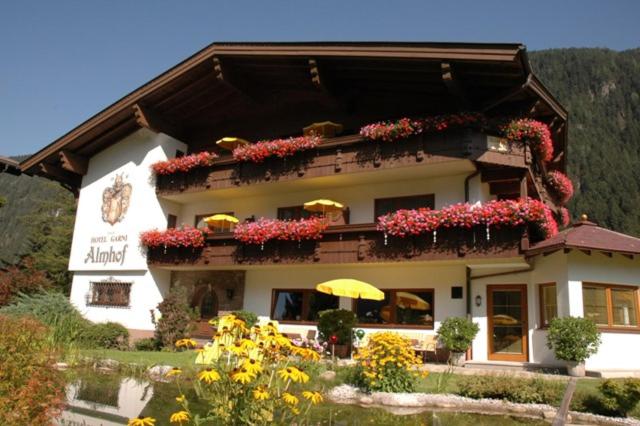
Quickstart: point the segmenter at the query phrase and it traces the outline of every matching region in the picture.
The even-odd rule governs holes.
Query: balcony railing
[[[421,261],[514,257],[519,255],[527,243],[524,228],[512,228],[492,229],[488,239],[485,227],[438,230],[436,237],[432,234],[410,237],[385,237],[382,232],[376,230],[374,224],[338,225],[327,229],[320,240],[312,241],[269,241],[263,245],[243,244],[234,239],[231,233],[217,234],[209,237],[204,248],[196,249],[156,248],[148,250],[148,261],[150,265],[167,267],[178,266],[210,267],[252,265],[302,264],[354,264],[363,263]]]
[[[486,163],[523,168],[531,159],[524,148],[515,146],[503,151],[494,138],[481,133],[467,130],[417,136],[404,140],[392,142],[375,142],[364,140],[358,135],[345,136],[324,140],[318,148],[298,153],[294,156],[283,158],[269,158],[264,163],[238,162],[229,156],[216,159],[212,166],[195,169],[187,173],[158,176],[157,183],[157,192],[161,195],[172,195],[180,193],[232,188],[250,184],[291,180],[351,173],[438,163],[458,159],[467,159]]]

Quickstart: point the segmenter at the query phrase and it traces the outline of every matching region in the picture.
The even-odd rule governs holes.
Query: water
[[[93,371],[70,373],[67,388],[68,407],[55,424],[62,426],[111,426],[127,424],[128,419],[140,415],[157,418],[157,426],[171,425],[168,420],[171,414],[178,409],[175,398],[179,393],[175,385],[171,383],[160,383],[114,374],[104,374]],[[311,413],[311,423],[315,425],[353,426],[360,425],[427,426],[442,426],[446,425],[465,426],[508,426],[517,425],[540,426],[548,424],[538,420],[520,419],[504,416],[493,416],[439,411],[441,412],[426,411],[420,412],[404,410],[404,414],[396,414],[380,408],[366,408],[325,403],[314,407]],[[195,395],[187,391],[184,393],[194,406]]]

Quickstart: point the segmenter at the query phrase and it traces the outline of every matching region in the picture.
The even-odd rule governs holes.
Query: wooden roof
[[[344,42],[298,43],[213,43],[101,111],[22,162],[19,166],[27,173],[45,175],[73,187],[79,186],[79,177],[86,172],[86,159],[142,127],[169,134],[188,144],[191,151],[215,148],[213,142],[221,137],[231,135],[253,140],[300,134],[302,128],[312,122],[329,120],[344,124],[346,130],[356,131],[359,127],[372,121],[409,115],[434,114],[462,111],[484,111],[488,114],[527,114],[551,124],[555,133],[558,153],[563,153],[566,145],[566,111],[531,73],[525,47],[520,44]],[[565,155],[557,157],[556,167],[564,168]]]
[[[11,158],[7,157],[0,156],[0,173],[7,173],[17,175],[21,175],[21,170],[19,164],[19,162]]]

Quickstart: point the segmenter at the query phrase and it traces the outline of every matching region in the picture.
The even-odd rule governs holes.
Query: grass
[[[193,368],[196,355],[194,351],[176,352],[163,352],[141,351],[122,351],[114,349],[97,349],[93,350],[80,350],[78,355],[95,360],[106,359],[112,359],[121,363],[128,364],[134,364],[145,367],[150,367],[156,365],[168,365],[185,369]]]

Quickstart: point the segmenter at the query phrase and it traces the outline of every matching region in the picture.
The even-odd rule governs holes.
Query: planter
[[[452,365],[457,366],[461,366],[465,364],[466,358],[466,352],[451,352],[450,357]]]
[[[567,361],[567,365],[566,366],[568,375],[574,377],[584,377],[586,373],[585,372],[585,363],[583,362],[580,363],[571,361]]]
[[[334,349],[334,353],[335,357],[340,358],[345,358],[349,357],[350,353],[350,346],[345,344],[339,344],[341,345],[335,344],[337,345],[333,345]]]

